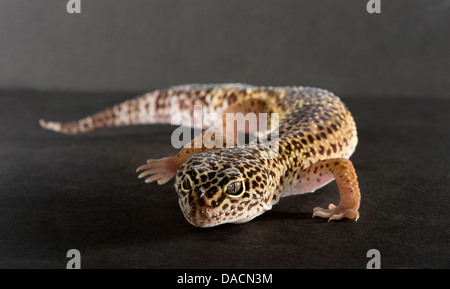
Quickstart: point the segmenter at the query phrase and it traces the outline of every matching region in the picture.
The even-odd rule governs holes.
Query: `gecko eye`
[[[181,184],[181,187],[183,190],[188,192],[189,191],[192,189],[191,181],[189,177],[185,175],[183,178],[183,180]]]
[[[240,197],[245,191],[245,187],[243,181],[235,181],[231,183],[226,187],[225,193],[227,196],[237,198],[235,197]]]

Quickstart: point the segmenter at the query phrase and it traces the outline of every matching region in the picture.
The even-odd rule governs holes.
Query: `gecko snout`
[[[207,218],[211,217],[212,213],[212,209],[210,207],[206,207],[202,209],[201,212],[202,217]]]

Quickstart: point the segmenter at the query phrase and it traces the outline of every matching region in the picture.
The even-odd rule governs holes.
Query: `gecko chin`
[[[179,169],[176,176],[174,185],[179,197],[179,204],[184,216],[189,223],[198,227],[211,227],[227,223],[243,223],[249,221],[271,208],[272,199],[268,189],[269,184],[267,171],[260,159],[247,156],[243,159],[242,152],[236,149],[232,153],[219,150],[197,154],[186,161]]]

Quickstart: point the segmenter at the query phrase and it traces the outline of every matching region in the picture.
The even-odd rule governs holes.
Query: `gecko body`
[[[201,105],[204,113],[214,113],[224,116],[230,113],[279,114],[279,123],[269,123],[270,131],[277,131],[276,138],[269,143],[255,140],[243,146],[223,147],[221,141],[236,142],[236,133],[225,125],[217,129],[213,147],[204,145],[196,148],[188,144],[175,156],[155,160],[151,159],[138,168],[140,178],[146,178],[146,182],[156,181],[162,185],[175,176],[174,186],[179,198],[179,204],[186,220],[193,225],[201,227],[210,227],[226,223],[241,223],[249,221],[273,207],[282,197],[314,191],[335,179],[340,193],[340,205],[330,204],[327,209],[315,207],[312,215],[335,220],[344,218],[359,219],[360,194],[355,170],[349,158],[357,146],[357,135],[355,123],[349,111],[337,96],[326,90],[307,87],[259,87],[242,84],[219,84],[215,85],[189,85],[154,91],[74,122],[66,123],[39,121],[44,128],[68,134],[80,134],[104,128],[136,124],[169,123],[174,112],[182,112],[193,116],[195,105]],[[258,124],[256,127],[246,127],[244,132],[262,132]]]

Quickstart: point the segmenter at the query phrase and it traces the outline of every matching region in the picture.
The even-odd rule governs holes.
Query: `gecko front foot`
[[[357,221],[359,217],[359,213],[358,211],[354,209],[344,208],[339,205],[340,206],[336,206],[333,204],[329,204],[328,209],[322,209],[324,208],[317,207],[313,209],[313,217],[329,218],[328,221],[335,220],[339,220],[343,218],[355,219],[355,221]]]
[[[148,159],[147,163],[137,168],[136,172],[143,171],[138,177],[140,179],[146,177],[145,182],[148,183],[155,181],[160,185],[167,183],[171,179],[176,175],[179,166],[176,157],[167,157],[159,159]]]

